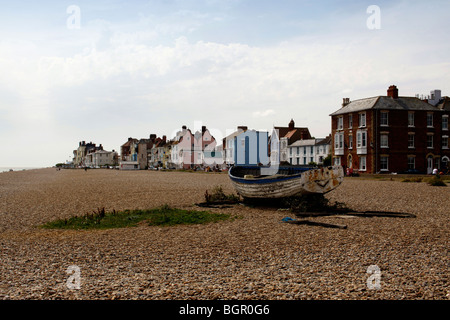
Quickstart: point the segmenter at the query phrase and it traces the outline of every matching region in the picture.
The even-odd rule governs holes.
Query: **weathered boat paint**
[[[234,187],[239,194],[245,198],[281,198],[294,196],[309,193],[313,193],[324,194],[333,190],[341,184],[344,178],[344,174],[342,166],[332,166],[334,167],[311,168],[297,168],[291,169],[299,172],[292,174],[278,174],[271,176],[256,176],[252,177],[251,175],[241,176],[235,175],[239,167],[234,167],[229,170],[229,176]]]

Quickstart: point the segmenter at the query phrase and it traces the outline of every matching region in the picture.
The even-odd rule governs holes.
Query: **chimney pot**
[[[394,99],[398,99],[398,88],[394,85],[392,85],[388,88],[387,95],[390,97]]]
[[[350,103],[350,98],[343,98],[342,108],[343,107],[344,107]]]
[[[290,120],[292,121],[290,121],[288,126],[289,128],[289,130],[293,130],[295,126],[295,123],[293,119]]]

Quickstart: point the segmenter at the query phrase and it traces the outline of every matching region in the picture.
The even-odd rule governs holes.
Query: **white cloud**
[[[275,111],[271,109],[270,109],[263,111],[259,111],[253,112],[253,116],[256,118],[266,117],[271,115],[275,114]]]

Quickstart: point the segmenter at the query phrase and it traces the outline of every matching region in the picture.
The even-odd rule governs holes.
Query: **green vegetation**
[[[139,223],[144,222],[151,226],[171,226],[181,224],[201,224],[226,220],[230,218],[230,214],[211,213],[207,211],[183,210],[164,205],[158,208],[143,210],[130,210],[106,212],[104,208],[81,216],[77,216],[67,219],[62,219],[49,222],[41,226],[42,228],[49,229],[105,229],[131,227],[136,227]]]
[[[228,202],[235,203],[239,202],[240,199],[238,195],[232,194],[226,194],[223,190],[222,186],[215,186],[213,189],[211,194],[206,191],[205,194],[205,201],[206,203],[217,202]]]
[[[435,175],[430,179],[428,180],[428,184],[432,186],[446,186],[446,183],[443,181],[439,175]]]

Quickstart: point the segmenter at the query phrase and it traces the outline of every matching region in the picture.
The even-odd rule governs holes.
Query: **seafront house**
[[[448,164],[449,155],[448,120],[450,109],[446,98],[433,99],[434,105],[417,97],[405,97],[399,96],[399,89],[393,85],[388,88],[386,96],[378,96],[360,99],[352,101],[348,98],[344,98],[340,109],[331,114],[332,132],[332,155],[334,164],[350,168],[361,173],[393,173],[412,172],[431,173],[434,168],[440,169]]]
[[[141,170],[146,169],[149,167],[149,162],[151,155],[151,149],[156,138],[156,134],[150,134],[149,138],[147,139],[143,138],[138,141],[138,149],[137,160],[139,164],[139,167]]]
[[[292,118],[287,127],[274,127],[271,134],[269,143],[270,147],[270,160],[272,164],[280,164],[289,162],[288,150],[288,146],[299,140],[312,139],[308,128],[304,127],[295,127],[295,123]]]
[[[73,163],[75,167],[80,167],[91,166],[92,164],[92,156],[87,156],[92,153],[99,150],[103,150],[103,147],[101,143],[98,147],[95,143],[89,142],[88,144],[84,141],[80,141],[79,144],[78,148],[74,151],[74,158]]]
[[[117,164],[117,160],[118,156],[117,152],[114,151],[116,150],[109,151],[103,150],[99,150],[89,154],[91,163],[91,167],[95,168],[99,168],[109,166],[116,166]]]
[[[123,170],[139,170],[140,166],[139,167],[138,156],[138,146],[139,140],[131,137],[121,146],[119,168]]]
[[[166,150],[165,147],[167,143],[167,139],[165,135],[161,138],[161,137],[154,139],[152,148],[151,149],[149,162],[149,166],[154,167],[164,167],[166,166],[165,155]]]
[[[309,139],[299,140],[289,145],[288,146],[288,157],[290,165],[307,165],[311,163],[322,165],[324,160],[330,152],[331,146],[331,134],[328,137],[320,139]]]
[[[236,131],[226,136],[222,141],[222,151],[223,161],[226,166],[234,165],[235,161],[235,147],[234,138],[242,133],[247,131],[249,127],[245,126],[238,126]]]
[[[181,168],[187,169],[191,168],[191,153],[193,142],[193,136],[191,130],[184,125],[183,125],[181,130],[177,132],[172,145],[171,159],[171,163],[173,163],[174,167],[178,169],[183,169]]]
[[[435,99],[431,101],[429,99],[428,102],[436,106],[441,113],[441,123],[440,121],[441,129],[441,156],[441,167],[438,167],[442,173],[443,172],[449,173],[450,165],[450,133],[449,128],[450,106],[450,97],[446,96],[441,98],[441,94],[440,90],[431,91],[431,97]]]
[[[201,131],[198,131],[193,134],[186,126],[182,126],[182,130],[177,132],[176,136],[171,143],[171,150],[170,157],[171,165],[179,169],[189,169],[199,167],[211,166],[213,164],[215,159],[210,159],[211,156],[217,157],[215,152],[216,142],[215,138],[210,133],[206,126],[202,126]],[[205,160],[205,151],[209,158]],[[219,163],[223,159],[218,159]]]

